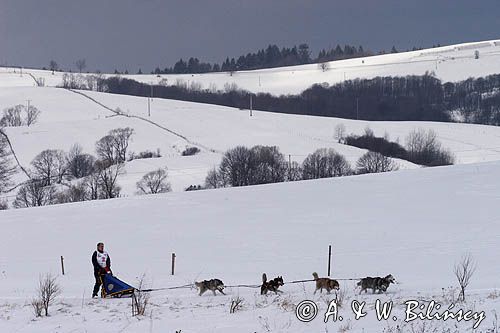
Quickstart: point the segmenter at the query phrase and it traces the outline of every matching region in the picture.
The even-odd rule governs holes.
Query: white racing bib
[[[107,267],[106,266],[106,262],[108,258],[108,255],[106,251],[103,251],[102,253],[98,251],[96,251],[97,253],[97,261],[99,265],[103,268]]]

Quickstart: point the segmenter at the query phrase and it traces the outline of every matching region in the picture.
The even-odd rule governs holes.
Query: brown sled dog
[[[319,288],[321,294],[323,289],[326,289],[328,294],[329,293],[333,290],[339,290],[339,284],[337,280],[335,280],[328,278],[319,278],[317,273],[315,272],[312,274],[316,283],[316,288],[314,292],[314,295]]]
[[[200,296],[208,290],[210,290],[213,292],[214,296],[216,295],[216,291],[220,291],[219,292],[224,295],[226,294],[223,292],[224,286],[224,285],[222,281],[218,279],[212,279],[210,280],[206,280],[199,282],[195,282],[195,286],[200,289],[199,290],[199,296]]]
[[[265,273],[263,273],[262,280],[261,291],[261,295],[266,295],[268,291],[272,291],[278,294],[278,292],[283,292],[277,289],[284,284],[282,276],[279,276],[273,279],[274,280],[267,281],[267,277]]]

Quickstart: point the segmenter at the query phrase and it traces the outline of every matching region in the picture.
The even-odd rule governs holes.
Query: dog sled
[[[101,276],[102,288],[101,294],[103,298],[113,298],[132,297],[134,293],[135,288],[124,282],[119,279],[111,274],[106,274]]]

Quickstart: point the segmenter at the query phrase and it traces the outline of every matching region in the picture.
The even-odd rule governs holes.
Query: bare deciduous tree
[[[49,69],[54,72],[54,71],[58,70],[58,65],[56,61],[52,60],[51,60],[49,64]]]
[[[421,128],[410,132],[406,139],[406,148],[408,152],[408,156],[410,160],[418,164],[429,166],[444,165],[449,165],[454,163],[454,157],[448,150],[444,149],[437,138],[437,134],[432,130],[425,131],[425,130]]]
[[[11,178],[14,173],[16,169],[15,165],[11,162],[11,151],[7,139],[7,137],[0,127],[0,193],[4,191],[7,187],[11,185]]]
[[[50,185],[56,183],[61,183],[63,179],[67,174],[68,170],[67,158],[65,153],[61,150],[49,150],[51,149],[43,151],[35,157],[31,163],[34,173],[35,177],[43,182],[43,185]]]
[[[134,132],[132,128],[126,127],[128,128],[119,128],[112,130],[105,136],[99,140],[96,144],[96,151],[99,159],[106,161],[112,164],[126,162],[126,156],[129,143]]]
[[[251,150],[255,164],[255,169],[253,170],[252,185],[261,184],[283,182],[285,179],[287,167],[287,163],[286,163],[283,155],[276,146],[254,146]]]
[[[96,152],[99,159],[103,161],[106,161],[111,164],[115,163],[118,159],[116,151],[114,147],[114,139],[111,135],[107,135],[103,137],[96,143]]]
[[[238,146],[227,151],[224,155],[219,168],[219,176],[223,178],[223,183],[230,185],[234,187],[241,186],[247,186],[252,184],[252,171],[254,168],[256,163],[254,156],[249,149],[243,146]]]
[[[344,176],[352,174],[352,170],[346,159],[340,154],[331,148],[322,148],[317,150],[313,153],[307,156],[302,165],[302,171],[303,179],[313,179]]]
[[[28,108],[25,108],[26,117],[25,118],[25,122],[27,126],[29,126],[37,122],[38,120],[39,114],[40,116],[41,111],[34,106],[30,105],[29,106]]]
[[[67,157],[68,159],[68,175],[77,179],[85,177],[93,173],[94,171],[94,165],[96,160],[93,156],[88,154],[84,154],[81,145],[76,144],[71,147]]]
[[[123,174],[123,164],[109,165],[105,162],[97,161],[96,166],[98,177],[98,182],[100,191],[99,198],[104,199],[115,198],[119,196],[121,188],[117,183],[118,176]]]
[[[87,67],[86,62],[86,60],[84,59],[80,59],[76,61],[75,64],[80,73],[82,73],[83,70]]]
[[[85,178],[83,185],[85,186],[88,197],[88,200],[95,200],[99,199],[100,182],[99,177],[100,179],[99,174],[98,172],[94,172]]]
[[[341,144],[346,136],[346,128],[344,124],[343,123],[339,123],[341,124],[336,125],[334,131],[334,138]]]
[[[377,152],[370,151],[366,153],[357,161],[357,165],[358,173],[374,173],[387,172],[397,170],[397,166],[392,159]]]
[[[70,185],[66,190],[60,192],[56,194],[57,199],[57,203],[61,203],[80,202],[90,200],[90,197],[88,189],[86,186],[85,182],[81,182],[74,184]]]
[[[126,155],[129,143],[134,132],[132,128],[127,127],[125,128],[118,128],[110,131],[110,135],[114,138],[114,146],[116,151],[117,159],[118,157],[117,163],[126,162]]]
[[[20,187],[20,188],[13,203],[14,208],[25,208],[42,206],[49,205],[57,203],[57,194],[56,190],[53,185],[48,186],[44,186],[43,181],[35,180],[28,182]]]
[[[329,62],[323,62],[318,64],[318,68],[322,70],[324,72],[325,72],[330,69],[330,65]]]
[[[277,147],[261,146],[255,146],[251,149],[241,146],[239,146],[227,151],[224,155],[218,170],[217,174],[210,174],[210,182],[209,187],[216,185],[244,186],[269,183],[281,182],[285,180],[287,167],[284,157]]]
[[[459,263],[455,264],[454,273],[456,277],[460,287],[460,297],[462,301],[465,301],[465,291],[467,287],[470,283],[470,281],[476,269],[476,264],[471,254],[464,255]]]
[[[163,193],[171,191],[171,187],[167,180],[167,171],[164,169],[159,169],[148,173],[143,176],[141,180],[136,183],[136,185],[139,191],[138,194],[152,194]]]
[[[23,126],[24,124],[23,120],[21,115],[24,108],[26,108],[22,105],[20,104],[13,107],[11,107],[4,109],[3,115],[1,119],[0,120],[0,126],[9,127],[16,127]]]
[[[300,164],[295,161],[294,160],[288,168],[287,167],[286,177],[286,181],[297,181],[302,180],[302,169],[300,165]]]
[[[228,185],[224,183],[224,180],[222,176],[218,173],[216,168],[215,168],[211,170],[210,170],[207,175],[205,179],[205,188],[211,189],[224,187]]]

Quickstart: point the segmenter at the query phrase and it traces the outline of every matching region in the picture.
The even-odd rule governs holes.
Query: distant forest
[[[259,50],[255,53],[250,53],[234,58],[227,57],[221,64],[203,62],[195,57],[191,57],[187,60],[180,59],[173,67],[168,67],[164,69],[156,68],[151,74],[187,74],[217,72],[226,72],[258,69],[306,64],[313,63],[320,63],[329,61],[361,57],[375,55],[370,51],[365,49],[361,46],[354,46],[348,45],[342,46],[338,45],[330,49],[322,49],[319,53],[317,57],[311,57],[311,52],[308,44],[301,44],[298,46],[294,46],[290,48],[284,47],[280,49],[277,45],[269,45],[267,48]],[[393,46],[390,52],[396,53],[399,51]],[[412,50],[419,50],[415,46]],[[143,74],[141,69],[138,74]],[[378,54],[387,53],[383,51]]]
[[[170,86],[158,85],[153,87],[153,97],[205,103],[248,109],[250,97],[252,95],[253,108],[257,110],[285,113],[367,120],[436,121],[459,121],[484,124],[500,125],[500,75],[492,75],[484,78],[470,79],[456,83],[443,83],[431,74],[420,76],[392,77],[379,77],[371,79],[362,79],[350,80],[330,86],[326,84],[315,85],[297,95],[275,96],[265,93],[253,94],[230,85],[223,91],[215,91],[207,89],[194,89],[185,85]],[[99,86],[111,93],[141,96],[150,96],[152,86],[132,80],[118,77],[111,77],[102,81]]]

